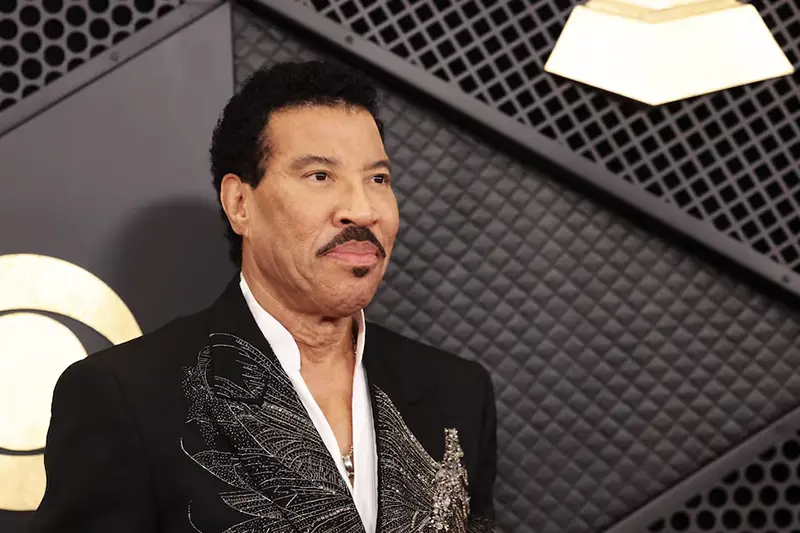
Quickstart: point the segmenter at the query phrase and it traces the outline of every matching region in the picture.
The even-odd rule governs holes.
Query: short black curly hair
[[[210,149],[211,174],[218,199],[223,177],[229,173],[235,174],[253,187],[257,186],[263,177],[269,148],[264,136],[270,115],[277,110],[311,105],[332,106],[350,106],[362,108],[371,113],[383,139],[383,125],[378,117],[379,93],[366,76],[341,64],[325,61],[310,61],[306,62],[282,62],[257,70],[246,79],[238,91],[227,103],[214,129]],[[222,215],[225,222],[231,260],[241,267],[242,238],[233,231],[223,210]]]

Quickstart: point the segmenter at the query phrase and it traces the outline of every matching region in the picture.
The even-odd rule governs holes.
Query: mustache
[[[328,243],[318,250],[316,254],[319,257],[324,255],[336,247],[351,241],[360,241],[372,243],[377,248],[379,253],[382,258],[386,258],[386,253],[384,248],[369,228],[354,226],[349,226]]]

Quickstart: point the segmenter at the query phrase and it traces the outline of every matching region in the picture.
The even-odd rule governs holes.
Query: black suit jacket
[[[317,432],[247,308],[236,278],[212,307],[200,313],[177,320],[151,334],[91,356],[66,369],[55,389],[45,456],[48,488],[33,521],[33,533],[258,532],[363,532],[354,502]],[[492,498],[496,466],[496,418],[492,385],[488,373],[479,365],[410,340],[374,324],[367,325],[364,360],[372,400],[378,451],[378,532],[429,531],[438,520],[454,520],[464,511],[457,489],[466,482],[469,499],[470,530],[486,530],[494,516]],[[450,501],[444,512],[434,511],[433,500]]]

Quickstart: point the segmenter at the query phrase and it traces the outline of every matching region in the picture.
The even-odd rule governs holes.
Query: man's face
[[[273,290],[277,291],[284,302],[305,312],[333,316],[348,316],[365,307],[373,297],[386,270],[399,225],[398,206],[390,185],[389,162],[375,121],[367,110],[342,106],[307,106],[278,111],[271,115],[266,132],[268,154],[265,175],[251,195],[251,220],[244,235],[244,262],[250,259]]]

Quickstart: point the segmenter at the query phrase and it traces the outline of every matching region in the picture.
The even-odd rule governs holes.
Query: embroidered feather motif
[[[350,492],[288,378],[273,354],[264,354],[242,339],[228,334],[213,334],[210,345],[200,352],[196,366],[187,370],[184,389],[189,405],[188,423],[196,425],[205,438],[208,449],[187,455],[198,465],[230,486],[232,490],[219,496],[230,508],[251,517],[223,533],[271,533],[323,531],[333,533],[363,533],[364,529]],[[456,430],[445,430],[446,453],[441,464],[432,459],[408,428],[389,398],[378,387],[372,387],[375,400],[376,438],[379,452],[380,502],[380,522],[376,530],[382,533],[437,533],[443,531],[459,533],[492,531],[475,520],[468,521],[469,507],[467,474],[461,462],[462,453]],[[211,372],[213,358],[227,358],[226,362],[234,361],[235,371],[228,375]]]

